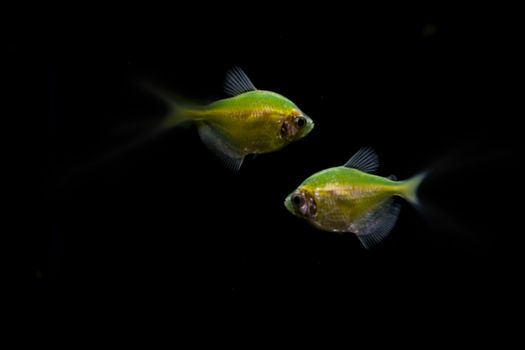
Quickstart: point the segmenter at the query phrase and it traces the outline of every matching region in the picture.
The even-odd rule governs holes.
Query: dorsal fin
[[[373,149],[369,147],[363,147],[356,152],[343,166],[350,168],[354,168],[368,173],[372,173],[378,169],[379,165],[379,160],[377,155]]]
[[[256,89],[251,81],[241,68],[237,67],[234,67],[228,71],[225,78],[224,87],[225,92],[230,95],[234,96],[250,91],[255,91]]]

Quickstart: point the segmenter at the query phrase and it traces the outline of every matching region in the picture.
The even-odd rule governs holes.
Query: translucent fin
[[[166,105],[170,106],[174,103],[175,97],[172,93],[161,87],[151,83],[147,81],[140,81],[137,83],[140,88],[147,92],[163,101]]]
[[[181,124],[191,119],[188,112],[192,109],[196,109],[197,107],[191,105],[186,101],[161,87],[155,85],[145,81],[142,81],[139,86],[146,91],[164,102],[168,108],[168,112],[164,118],[159,124],[160,128],[167,129]]]
[[[395,175],[389,175],[387,178],[390,180],[395,181],[399,180],[398,179]]]
[[[234,96],[250,91],[255,91],[256,89],[254,85],[243,71],[238,67],[234,67],[227,72],[224,84],[224,89],[227,94]]]
[[[417,194],[420,186],[426,177],[427,173],[421,173],[405,181],[404,182],[404,186],[403,197],[413,204],[415,207],[419,207],[419,199]]]
[[[76,175],[81,174],[97,166],[101,166],[128,152],[132,151],[162,135],[166,130],[156,127],[152,127],[151,129],[145,132],[131,141],[123,144],[109,152],[98,157],[88,162],[71,169],[68,172],[61,180],[61,182],[66,182]]]
[[[400,210],[400,204],[395,202],[393,198],[390,198],[385,201],[372,210],[363,217],[351,225],[350,230],[351,232],[355,233],[365,248],[369,249],[374,246],[382,242],[386,238],[393,228],[397,220]]]
[[[379,160],[377,155],[373,149],[368,147],[363,147],[356,152],[344,165],[345,167],[358,169],[364,172],[371,173],[375,172],[379,166]]]
[[[244,157],[220,132],[210,124],[200,123],[198,127],[198,131],[202,141],[209,149],[221,159],[227,168],[235,172],[239,170],[242,164]]]

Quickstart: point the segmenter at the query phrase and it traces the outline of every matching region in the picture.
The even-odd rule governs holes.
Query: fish
[[[379,168],[379,159],[375,151],[369,147],[363,147],[356,152],[344,165],[327,169],[316,173],[306,179],[291,193],[286,198],[284,204],[287,210],[296,216],[307,221],[315,227],[324,231],[343,233],[349,232],[355,234],[365,248],[369,249],[383,242],[392,230],[398,218],[401,206],[396,197],[402,198],[419,208],[418,190],[420,185],[427,176],[427,172],[422,172],[407,180],[399,181],[392,175],[388,177],[383,177],[372,174]]]
[[[202,142],[231,170],[238,171],[247,155],[254,155],[274,152],[304,137],[311,132],[314,127],[314,123],[311,118],[304,113],[289,99],[275,92],[257,89],[241,68],[234,67],[227,72],[224,84],[224,90],[230,97],[218,100],[207,105],[195,105],[184,103],[162,90],[150,85],[147,89],[165,101],[169,108],[169,112],[158,126],[158,130],[166,130],[188,122],[195,124]]]

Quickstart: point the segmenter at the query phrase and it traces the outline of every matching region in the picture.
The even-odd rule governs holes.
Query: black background
[[[207,319],[216,306],[224,310],[218,315],[256,315],[266,304],[281,311],[294,304],[307,313],[314,309],[331,308],[358,320],[357,313],[382,316],[384,310],[428,315],[482,315],[491,310],[503,310],[517,292],[522,234],[519,224],[519,161],[521,132],[512,105],[516,95],[507,79],[512,80],[515,42],[504,17],[442,14],[435,11],[364,11],[311,9],[308,16],[264,8],[257,17],[249,14],[205,19],[196,10],[157,17],[144,14],[131,18],[85,20],[70,33],[66,25],[44,39],[49,142],[42,183],[44,230],[35,230],[30,270],[36,294],[44,305],[52,300],[76,310],[133,319],[141,314],[180,315],[183,310],[199,319]],[[154,81],[182,95],[208,101],[224,97],[221,84],[226,70],[235,64],[242,67],[257,87],[285,94],[317,123],[310,136],[276,153],[247,159],[238,175],[228,172],[202,145],[194,127],[176,129],[123,155],[83,168],[89,163],[136,136],[136,129],[124,126],[162,117],[163,105],[137,87],[137,81]],[[380,176],[395,174],[402,180],[435,163],[438,169],[420,192],[432,215],[423,215],[406,202],[393,232],[381,246],[366,252],[352,234],[342,235],[318,231],[288,213],[282,204],[285,196],[316,171],[344,163],[360,146],[372,146],[381,158]],[[71,13],[68,25],[77,20]]]

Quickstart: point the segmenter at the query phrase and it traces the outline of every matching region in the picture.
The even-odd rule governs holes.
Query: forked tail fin
[[[420,207],[420,203],[418,195],[418,190],[421,184],[425,179],[427,175],[427,172],[423,172],[418,174],[407,180],[403,181],[403,187],[402,196],[416,207]]]
[[[168,91],[162,88],[152,84],[143,82],[140,85],[143,89],[155,96],[164,102],[168,109],[168,111],[163,119],[157,126],[159,129],[169,129],[192,119],[193,114],[198,110],[198,107],[190,105],[189,103],[183,101],[183,99],[174,95]]]

